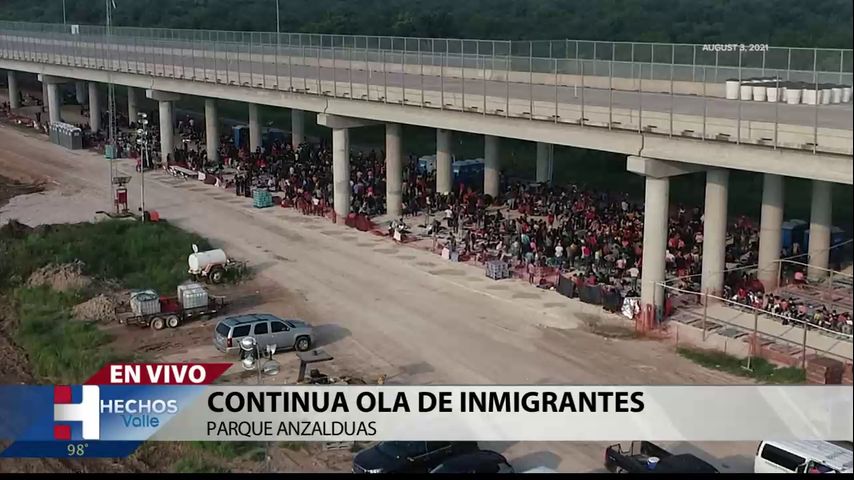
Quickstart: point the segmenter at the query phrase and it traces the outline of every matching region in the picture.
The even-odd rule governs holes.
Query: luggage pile
[[[509,265],[505,262],[497,260],[493,260],[486,262],[485,266],[486,270],[486,276],[494,280],[498,280],[507,278],[511,278]]]
[[[253,203],[254,208],[264,208],[271,207],[273,203],[271,193],[267,189],[257,188],[252,191]]]

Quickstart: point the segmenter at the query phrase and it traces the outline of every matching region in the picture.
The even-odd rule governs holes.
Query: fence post
[[[805,370],[806,368],[807,346],[808,323],[805,322],[803,325],[803,334],[802,353],[802,357],[801,368]]]
[[[754,308],[754,326],[751,344],[751,348],[749,348],[747,363],[747,370],[752,372],[752,359],[759,349],[760,349],[758,335],[758,311]]]
[[[706,323],[707,319],[708,299],[709,295],[708,294],[708,288],[704,294],[704,303],[702,323],[702,339],[704,343],[706,340]]]
[[[827,282],[827,289],[828,301],[831,307],[831,311],[835,310],[834,300],[834,296],[833,277],[834,271],[831,269],[829,269],[829,276]]]

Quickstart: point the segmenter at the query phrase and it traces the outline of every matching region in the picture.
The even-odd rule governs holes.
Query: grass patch
[[[183,231],[165,222],[149,223],[122,221],[106,221],[97,223],[85,223],[57,226],[34,232],[21,239],[0,239],[0,282],[0,286],[9,287],[26,280],[33,271],[50,263],[68,263],[78,260],[85,262],[85,274],[102,279],[116,279],[127,288],[153,288],[162,292],[172,292],[178,284],[187,279],[187,257],[191,252],[191,245],[195,243],[203,250],[210,248],[208,242],[199,236]]]
[[[183,457],[176,462],[172,467],[173,473],[229,473],[229,470],[220,464],[210,460],[201,455],[196,454]]]
[[[197,441],[190,444],[193,448],[200,452],[204,452],[219,458],[230,460],[241,457],[248,456],[253,459],[260,451],[261,461],[264,457],[264,444],[261,442],[240,442],[218,441],[207,442]]]
[[[287,442],[279,442],[278,445],[281,448],[294,451],[301,451],[304,447],[304,442],[285,441]]]
[[[678,347],[677,351],[680,355],[700,365],[708,368],[722,371],[743,377],[751,378],[764,383],[781,384],[803,384],[806,379],[804,370],[796,367],[778,367],[762,358],[755,357],[751,359],[749,371],[747,367],[747,359],[743,359],[718,351]]]
[[[209,248],[208,242],[198,236],[183,231],[167,223],[145,223],[122,221],[99,222],[41,227],[23,235],[7,234],[0,235],[0,294],[12,302],[18,319],[17,326],[11,332],[13,339],[26,353],[36,378],[51,383],[80,383],[107,362],[133,359],[116,355],[109,347],[112,337],[94,325],[74,320],[70,308],[87,299],[83,292],[58,292],[46,287],[29,287],[24,284],[33,271],[48,264],[70,263],[79,260],[85,264],[83,273],[93,278],[117,280],[127,288],[153,288],[168,295],[187,277],[186,264],[193,242],[203,249]]]
[[[76,383],[84,380],[107,362],[122,360],[106,346],[111,342],[111,337],[93,325],[72,320],[71,307],[80,301],[78,294],[58,292],[46,287],[16,289],[14,295],[19,321],[18,327],[14,333],[15,342],[27,352],[32,369],[36,376],[51,383]]]

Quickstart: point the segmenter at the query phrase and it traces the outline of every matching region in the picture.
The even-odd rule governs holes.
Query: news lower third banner
[[[580,386],[558,385],[520,386],[406,386],[328,385],[228,386],[211,384],[232,364],[150,364],[142,365],[108,365],[83,385],[65,386],[0,385],[0,440],[13,441],[0,457],[117,457],[129,455],[144,441],[422,441],[457,440],[490,441],[621,441],[625,440],[682,441],[847,440],[854,436],[854,390],[849,386]]]

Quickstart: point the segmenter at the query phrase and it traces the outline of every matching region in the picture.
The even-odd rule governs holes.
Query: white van
[[[754,463],[754,473],[854,473],[854,452],[845,448],[826,441],[763,441],[758,447]]]

